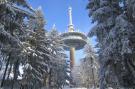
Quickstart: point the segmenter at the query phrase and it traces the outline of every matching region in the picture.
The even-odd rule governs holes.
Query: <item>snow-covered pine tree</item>
[[[29,35],[27,39],[24,43],[25,47],[25,53],[27,56],[26,60],[27,59],[23,65],[24,65],[24,72],[22,82],[22,87],[26,89],[31,87],[33,89],[38,89],[44,86],[46,86],[44,81],[45,81],[50,68],[49,67],[50,62],[49,62],[51,53],[48,48],[49,43],[50,44],[48,40],[47,41],[46,32],[44,28],[45,23],[41,8],[38,8],[35,12],[36,15],[34,19],[30,19],[28,26],[28,29],[30,29],[30,32],[27,34]]]
[[[98,74],[99,66],[98,62],[97,61],[97,57],[95,53],[90,44],[86,44],[86,46],[84,48],[84,53],[86,54],[85,57],[86,58],[81,59],[80,68],[80,75],[81,79],[80,77],[80,84],[84,87],[90,88],[94,87],[92,88],[97,88],[99,84]]]
[[[100,48],[98,53],[99,53],[100,73],[100,87],[101,89],[105,89],[105,87],[109,87],[110,86],[114,88],[123,88],[121,87],[128,88],[132,88],[134,89],[135,85],[134,76],[134,64],[135,66],[133,59],[134,61],[134,40],[133,42],[134,36],[134,13],[133,8],[134,10],[134,0],[90,0],[89,3],[88,7],[90,11],[91,14],[90,15],[94,20],[97,24],[92,30],[89,34],[93,34],[98,37],[97,38],[98,44],[96,45]]]
[[[21,62],[21,51],[23,47],[19,38],[19,32],[20,34],[23,26],[24,19],[25,17],[29,17],[33,16],[31,12],[33,12],[32,9],[31,10],[28,4],[27,4],[25,0],[1,0],[0,3],[0,30],[1,28],[0,35],[0,49],[3,58],[1,59],[0,60],[4,59],[4,63],[3,67],[4,67],[4,72],[1,84],[1,86],[2,88],[5,83],[6,76],[8,80],[10,75],[11,71],[12,70],[14,76],[13,77],[12,83],[9,83],[13,86],[9,86],[13,89],[15,81],[17,80],[19,73],[19,66]],[[21,6],[25,8],[29,10],[27,11],[23,10],[23,9],[19,7]],[[2,71],[0,71],[1,73],[3,70]],[[7,72],[8,70],[8,74]]]
[[[90,15],[92,18],[93,22],[95,22],[98,24],[93,28],[92,29],[89,35],[95,35],[97,38],[97,43],[98,41],[97,47],[101,49],[98,50],[99,57],[100,69],[100,87],[101,89],[105,89],[106,87],[110,86],[109,84],[117,83],[117,79],[116,78],[110,79],[111,77],[109,76],[113,76],[113,73],[111,73],[112,69],[113,68],[109,66],[113,66],[113,63],[110,61],[114,60],[112,56],[113,52],[112,54],[112,48],[113,50],[112,45],[113,47],[112,42],[112,40],[110,34],[112,28],[114,27],[115,23],[115,18],[120,14],[121,10],[119,6],[119,1],[117,0],[90,0],[88,6],[89,12],[90,10]],[[109,78],[107,77],[108,75],[109,77]]]
[[[134,65],[135,67],[134,57],[135,59],[134,54],[135,56],[134,51],[134,36],[135,32],[134,28],[135,30],[134,22],[135,24],[134,14],[134,10],[135,0],[123,0],[122,2],[124,5],[120,7],[125,8],[121,14],[117,16],[116,20],[115,21],[116,25],[115,26],[112,30],[118,33],[114,33],[117,34],[113,36],[113,40],[114,40],[113,42],[115,46],[114,47],[118,49],[114,52],[117,53],[115,52],[119,53],[117,54],[118,56],[115,55],[115,59],[117,59],[117,62],[116,60],[114,66],[114,71],[117,76],[118,80],[118,82],[121,87],[134,89],[135,87],[135,78],[134,74],[135,76],[135,72]]]
[[[55,25],[54,25],[50,32],[48,34],[48,38],[49,38],[51,42],[51,46],[53,51],[53,58],[51,60],[52,66],[51,64],[52,68],[51,66],[50,81],[50,87],[54,89],[62,88],[62,85],[63,87],[66,83],[67,75],[66,71],[67,73],[66,69],[67,71],[66,57],[67,57],[63,48],[63,41],[62,43],[60,35],[55,27]]]

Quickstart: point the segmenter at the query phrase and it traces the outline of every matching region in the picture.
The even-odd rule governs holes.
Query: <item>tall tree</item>
[[[28,30],[29,29],[33,30],[27,35],[29,35],[24,44],[25,44],[26,48],[26,55],[27,55],[26,57],[27,61],[25,61],[24,66],[24,72],[22,82],[23,87],[26,89],[28,89],[30,87],[33,89],[35,89],[43,87],[45,84],[44,85],[44,81],[46,78],[47,73],[48,75],[49,69],[50,59],[51,53],[49,49],[48,48],[50,47],[48,47],[50,43],[49,42],[47,39],[46,34],[46,32],[44,28],[45,23],[43,15],[41,8],[39,8],[35,11],[36,17],[35,15],[35,19],[30,19],[29,24]]]
[[[134,46],[133,41],[134,35],[133,37],[134,31],[134,20],[133,16],[134,0],[131,1],[127,0],[90,0],[88,6],[88,8],[91,14],[89,15],[92,17],[94,22],[97,22],[97,25],[94,27],[90,33],[90,35],[94,35],[97,36],[97,40],[98,42],[97,47],[100,48],[98,52],[99,53],[100,73],[100,88],[103,89],[110,86],[116,88],[123,88],[121,87],[128,88],[134,88],[135,81],[134,80],[134,65],[135,65],[133,60],[134,58]]]
[[[97,88],[98,86],[99,79],[98,76],[99,65],[97,61],[97,57],[94,51],[90,45],[88,44],[87,43],[84,49],[85,57],[81,59],[80,63],[79,65],[74,67],[73,72],[74,77],[73,77],[76,84],[78,84],[75,86],[80,87],[93,88]]]
[[[3,58],[5,58],[4,61],[7,64],[3,65],[6,66],[4,72],[3,79],[2,77],[1,87],[3,87],[9,65],[10,65],[9,71],[11,71],[11,66],[13,66],[13,73],[14,75],[12,85],[11,87],[13,88],[14,83],[17,78],[19,74],[18,72],[19,68],[19,65],[21,60],[20,56],[22,53],[21,51],[23,47],[21,43],[21,40],[19,38],[19,34],[23,31],[21,31],[23,26],[24,20],[25,17],[29,17],[33,16],[33,12],[29,5],[27,4],[25,0],[1,0],[0,3],[0,30],[1,28],[0,37],[0,47]],[[29,10],[27,11],[26,11],[20,8],[20,6],[24,7],[25,8]],[[7,73],[10,74],[10,72]]]
[[[51,59],[52,67],[51,66],[50,77],[51,77],[50,82],[50,86],[55,89],[61,88],[62,89],[62,85],[63,87],[66,83],[67,75],[66,71],[67,73],[66,67],[67,69],[66,59],[67,57],[63,48],[63,43],[61,39],[62,39],[60,36],[60,35],[57,30],[56,31],[55,24],[52,29],[48,34],[48,38],[50,39],[53,52],[53,57],[55,57]]]

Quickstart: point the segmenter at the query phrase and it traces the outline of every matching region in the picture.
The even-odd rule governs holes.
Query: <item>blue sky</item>
[[[44,14],[45,19],[47,23],[48,24],[44,27],[49,31],[52,27],[54,23],[55,24],[57,29],[59,32],[63,32],[67,31],[68,26],[67,28],[69,22],[68,19],[68,7],[71,6],[73,10],[72,12],[73,16],[73,22],[75,29],[79,29],[79,31],[84,32],[87,34],[92,26],[94,25],[90,23],[92,22],[91,21],[89,17],[88,16],[88,10],[86,8],[88,1],[89,0],[28,0],[31,6],[35,9],[39,7],[40,6],[41,6]],[[82,50],[78,51],[76,51],[76,62],[78,62],[78,60],[84,56]],[[93,46],[95,43],[92,38],[91,43]]]

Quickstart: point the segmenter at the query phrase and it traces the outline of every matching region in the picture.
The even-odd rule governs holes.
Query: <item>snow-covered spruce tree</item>
[[[85,58],[81,59],[81,61],[78,67],[76,68],[78,68],[77,71],[75,71],[73,72],[79,76],[76,76],[80,79],[75,78],[78,80],[74,80],[77,82],[80,81],[80,84],[78,84],[78,87],[80,87],[93,88],[91,87],[96,88],[98,87],[99,78],[98,80],[98,75],[99,65],[97,61],[97,56],[96,56],[94,51],[90,45],[88,44],[87,43],[84,49],[84,51],[85,55],[86,53]]]
[[[121,57],[122,58],[119,58],[118,62],[116,62],[114,66],[115,66],[114,69],[115,67],[115,72],[117,76],[119,83],[119,85],[125,88],[129,88],[134,89],[135,87],[135,63],[134,58],[135,60],[134,54],[135,56],[134,46],[134,42],[135,36],[134,38],[135,31],[135,27],[134,25],[135,21],[134,14],[134,10],[135,0],[130,0],[130,1],[128,0],[122,1],[125,2],[123,8],[125,8],[122,13],[123,14],[121,14],[117,17],[115,23],[116,21],[116,24],[114,28],[112,29],[115,31],[117,31],[117,34],[115,35],[113,40],[116,42],[115,45],[118,49],[117,51]],[[117,71],[121,71],[121,75],[119,72]],[[122,65],[121,66],[121,67],[118,66]]]
[[[72,69],[72,71],[68,73],[72,73],[70,74],[69,75],[70,80],[72,80],[72,83],[74,87],[84,87],[82,83],[83,79],[82,81],[82,76],[81,71],[82,73],[81,66],[80,64],[76,64]],[[73,76],[70,76],[71,75]]]
[[[114,78],[107,82],[107,81],[106,82],[107,78],[108,74],[110,76],[108,77],[113,76],[113,73],[111,73],[112,69],[108,69],[112,62],[109,61],[113,60],[113,58],[111,54],[112,50],[111,45],[110,45],[112,41],[109,37],[110,30],[114,27],[115,23],[115,19],[119,13],[120,12],[119,9],[119,1],[117,0],[90,0],[88,6],[89,12],[90,10],[90,15],[92,18],[93,22],[97,22],[97,25],[91,30],[90,35],[95,35],[97,38],[97,43],[98,41],[97,47],[100,48],[98,52],[99,56],[100,70],[100,87],[101,89],[105,89],[107,87],[107,83],[109,84],[110,82],[112,85],[112,82],[116,82],[118,81]]]
[[[60,34],[58,32],[55,27],[55,25],[54,25],[51,31],[48,33],[48,37],[51,42],[51,46],[53,51],[53,58],[51,58],[51,65],[50,78],[50,82],[49,80],[50,84],[50,88],[52,89],[56,89],[60,88],[62,89],[62,85],[63,87],[66,83],[67,74],[66,71],[67,73],[66,68],[67,70],[66,57],[67,57],[65,53],[64,54],[63,44],[61,40]]]
[[[21,33],[22,27],[24,25],[22,25],[24,21],[23,21],[25,17],[31,17],[32,15],[32,13],[30,13],[32,10],[28,4],[27,4],[25,0],[1,0],[0,3],[0,31],[0,49],[2,50],[0,50],[4,60],[4,72],[1,84],[1,86],[2,88],[5,83],[6,76],[7,74],[7,80],[11,71],[12,68],[13,72],[13,79],[10,87],[13,89],[13,86],[15,82],[16,81],[19,74],[19,67],[21,60],[21,51],[23,47],[19,38],[19,33]],[[20,8],[21,7],[23,7],[29,11],[26,11]],[[8,70],[8,74],[7,72]]]
[[[31,19],[29,23],[28,29],[30,29],[33,31],[30,31],[29,36],[24,44],[26,47],[27,48],[23,51],[27,52],[25,53],[27,56],[27,60],[24,64],[24,71],[23,78],[21,82],[22,86],[22,88],[27,89],[31,88],[34,89],[38,89],[44,86],[46,86],[45,82],[44,82],[46,79],[47,75],[49,72],[50,58],[49,58],[52,53],[51,53],[49,49],[48,49],[50,44],[48,40],[47,41],[46,32],[44,28],[45,23],[44,18],[42,13],[41,8],[40,8],[35,11],[36,14],[35,19]]]
[[[100,48],[98,53],[99,53],[100,73],[100,87],[101,89],[105,89],[106,87],[110,86],[114,88],[119,88],[121,89],[122,87],[127,88],[132,88],[134,89],[135,85],[134,76],[134,64],[135,66],[133,59],[134,61],[134,40],[133,42],[134,36],[134,15],[133,11],[134,7],[134,0],[90,0],[89,3],[88,7],[90,11],[91,14],[90,15],[97,24],[92,30],[90,33],[92,36],[92,34],[96,36],[97,36],[97,40],[98,42],[97,47],[99,47]]]

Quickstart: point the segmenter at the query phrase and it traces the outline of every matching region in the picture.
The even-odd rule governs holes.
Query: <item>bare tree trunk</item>
[[[17,80],[18,74],[17,75],[17,70],[19,66],[19,60],[17,60],[14,66],[15,67],[14,72],[14,78],[12,84],[11,89],[14,89],[14,84]]]
[[[10,60],[11,54],[10,52],[9,55],[6,65],[6,66],[2,80],[1,85],[1,89],[3,87],[6,75],[6,74]]]
[[[52,69],[50,69],[49,75],[49,79],[48,83],[49,87],[48,89],[50,89],[51,85],[51,81]]]
[[[7,78],[8,80],[12,69],[12,65],[10,65],[10,67],[8,71]]]
[[[0,71],[2,68],[2,62],[0,60]]]
[[[91,63],[92,73],[93,83],[95,89],[96,86],[95,79],[93,67],[93,59],[91,59]]]
[[[105,86],[104,82],[105,80],[105,65],[102,65],[100,69],[100,89],[106,89]]]

